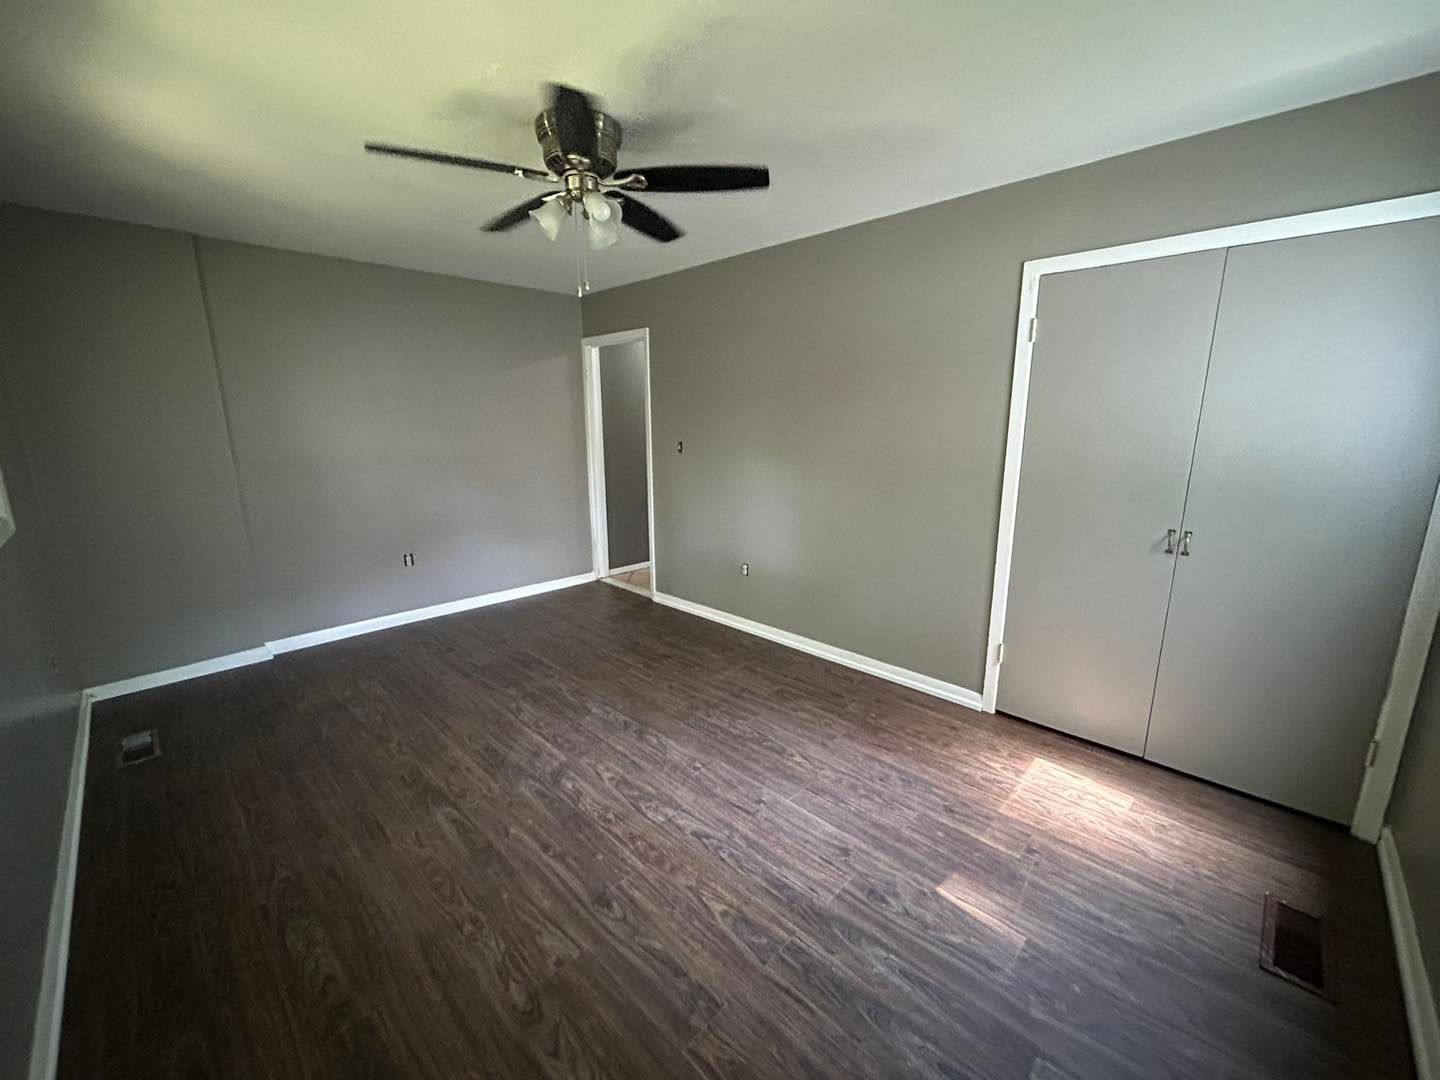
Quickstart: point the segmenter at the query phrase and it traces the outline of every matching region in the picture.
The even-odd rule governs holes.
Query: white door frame
[[[1008,427],[983,692],[983,710],[995,712],[1003,655],[1004,635],[1034,337],[1043,331],[1035,323],[1040,283],[1044,275],[1418,219],[1440,215],[1440,191],[1403,197],[1028,261],[1023,265]],[[1437,496],[1405,615],[1389,687],[1377,721],[1372,764],[1367,770],[1352,823],[1352,833],[1371,842],[1377,841],[1393,785],[1440,606],[1440,500]]]
[[[592,557],[592,567],[597,577],[603,579],[620,569],[637,569],[640,565],[614,569],[609,565],[608,532],[604,468],[603,416],[599,364],[601,347],[642,341],[645,353],[645,431],[650,582],[649,594],[653,597],[656,590],[655,525],[651,407],[650,348],[648,327],[582,338],[582,353]]]

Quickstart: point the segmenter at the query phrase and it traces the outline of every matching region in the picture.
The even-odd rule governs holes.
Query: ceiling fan
[[[617,242],[621,223],[663,244],[678,239],[684,232],[672,222],[627,192],[696,193],[768,188],[769,175],[767,167],[750,165],[681,165],[643,167],[616,171],[623,128],[613,117],[599,110],[593,97],[575,88],[551,83],[549,107],[534,117],[534,131],[542,153],[544,170],[479,158],[376,142],[365,142],[366,151],[510,174],[523,179],[561,185],[560,189],[527,200],[482,226],[486,232],[508,231],[532,216],[550,239],[555,241],[564,222],[578,210],[577,222],[585,221],[591,248],[601,249]]]

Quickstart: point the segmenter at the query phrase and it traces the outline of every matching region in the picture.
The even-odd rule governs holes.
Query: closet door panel
[[[1174,562],[1165,550],[1167,529],[1179,528],[1225,254],[1215,251],[1047,276],[1042,279],[1023,452],[998,704],[1001,710],[1137,754],[1143,747]]]
[[[1152,760],[1336,821],[1352,815],[1440,472],[1440,221],[1432,219],[1232,249],[1229,255],[1183,527],[1193,533],[1190,557],[1179,557],[1146,753]]]

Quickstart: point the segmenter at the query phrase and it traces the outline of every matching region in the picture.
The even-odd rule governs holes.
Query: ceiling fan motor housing
[[[567,156],[562,147],[553,109],[548,109],[535,116],[534,129],[546,167],[557,177],[575,169],[579,163]],[[598,160],[590,162],[587,170],[603,178],[608,177],[615,171],[622,139],[622,128],[618,121],[604,112],[594,111]]]

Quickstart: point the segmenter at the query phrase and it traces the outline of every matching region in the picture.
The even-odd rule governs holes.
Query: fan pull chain
[[[577,267],[577,297],[582,297],[590,291],[583,221],[583,210],[571,213],[575,224],[575,240]]]

